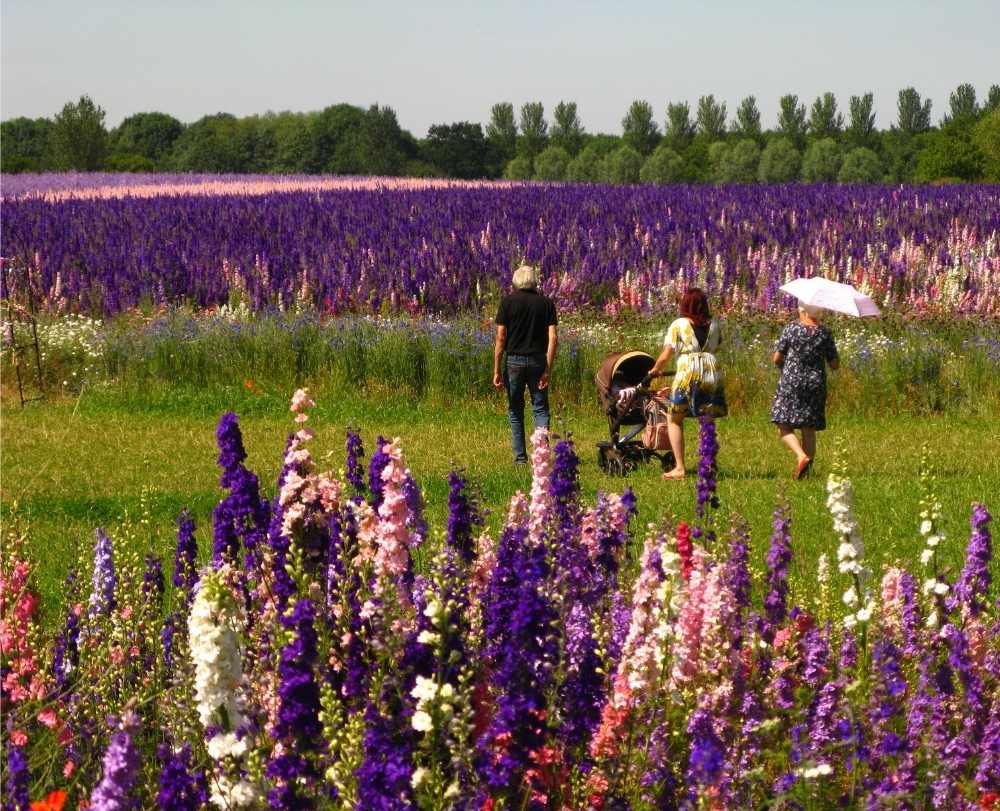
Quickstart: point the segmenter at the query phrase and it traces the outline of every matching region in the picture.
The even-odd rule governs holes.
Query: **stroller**
[[[609,475],[625,476],[641,463],[646,463],[656,457],[664,469],[673,468],[675,461],[667,436],[668,411],[666,402],[649,389],[637,388],[632,398],[620,404],[619,395],[623,389],[638,387],[646,373],[655,365],[655,358],[638,350],[607,355],[597,372],[596,381],[602,407],[608,420],[610,440],[597,442],[599,468]],[[632,428],[621,437],[621,430],[626,427]]]

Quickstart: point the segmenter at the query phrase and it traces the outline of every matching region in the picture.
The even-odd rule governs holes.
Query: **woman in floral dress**
[[[663,350],[641,384],[645,386],[665,368],[671,357],[676,356],[676,369],[669,397],[669,413],[668,433],[676,464],[673,469],[662,474],[664,479],[683,479],[685,475],[683,422],[685,416],[723,417],[727,414],[721,370],[714,354],[722,341],[719,322],[711,317],[707,296],[701,288],[689,288],[682,297],[680,304],[680,317],[671,323],[665,335]]]
[[[826,365],[835,370],[839,365],[838,354],[832,332],[818,322],[819,308],[800,304],[798,320],[786,326],[779,337],[773,356],[774,363],[782,369],[771,411],[771,421],[777,425],[781,439],[796,456],[796,466],[793,477],[797,481],[808,473],[816,453],[816,432],[825,429]],[[797,428],[801,434],[801,441],[795,432]]]

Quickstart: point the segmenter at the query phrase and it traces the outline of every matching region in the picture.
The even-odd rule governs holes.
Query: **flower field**
[[[399,440],[377,439],[367,459],[361,437],[349,431],[341,474],[321,472],[308,422],[315,405],[301,389],[292,400],[293,420],[273,498],[248,468],[238,418],[225,413],[216,432],[223,493],[207,532],[182,512],[172,566],[141,552],[128,525],[114,538],[97,529],[92,561],[69,576],[57,617],[44,617],[35,588],[30,534],[8,524],[0,594],[4,716],[5,808],[60,807],[63,802],[97,809],[234,807],[427,808],[668,808],[831,807],[994,808],[1000,791],[1000,603],[992,576],[991,516],[984,504],[973,505],[964,565],[950,573],[937,563],[940,550],[965,540],[945,538],[934,473],[925,457],[919,525],[924,547],[919,559],[875,577],[865,557],[848,470],[837,464],[828,479],[829,543],[807,585],[793,581],[794,515],[778,503],[764,571],[751,573],[749,533],[739,519],[723,524],[715,485],[718,443],[713,422],[702,423],[694,521],[658,520],[639,527],[633,492],[599,494],[592,504],[581,500],[575,443],[538,432],[533,437],[531,490],[512,495],[500,533],[487,533],[475,486],[457,469],[449,477],[446,527],[431,529]],[[197,568],[199,542],[211,549],[209,566]]]
[[[541,265],[545,291],[555,296],[563,311],[654,312],[672,309],[676,290],[696,282],[706,288],[723,312],[777,312],[791,305],[777,287],[796,276],[821,274],[858,285],[886,309],[907,314],[976,314],[995,318],[1000,309],[1000,190],[997,186],[927,187],[784,186],[758,187],[621,187],[531,184],[479,184],[326,178],[178,177],[147,178],[44,176],[29,180],[6,180],[0,253],[17,272],[4,274],[4,297],[18,297],[30,287],[40,304],[51,311],[106,316],[140,306],[188,304],[196,308],[243,304],[255,312],[309,307],[328,314],[428,313],[455,315],[484,312],[508,286],[511,270],[524,260]]]

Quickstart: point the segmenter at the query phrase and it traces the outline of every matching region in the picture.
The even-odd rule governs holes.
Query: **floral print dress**
[[[775,352],[783,354],[784,360],[771,411],[771,422],[798,428],[806,427],[821,430],[825,429],[826,365],[839,357],[831,330],[822,325],[808,326],[798,321],[785,326],[775,346]]]
[[[671,413],[693,416],[706,415],[716,417],[726,416],[727,411],[721,370],[714,354],[721,342],[721,332],[718,322],[713,319],[709,325],[702,345],[690,320],[686,318],[679,318],[672,322],[665,335],[664,346],[672,346],[676,357],[676,369],[669,397]]]

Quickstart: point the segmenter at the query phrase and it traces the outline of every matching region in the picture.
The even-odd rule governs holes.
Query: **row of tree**
[[[931,103],[911,87],[898,92],[896,121],[885,130],[876,128],[873,94],[850,97],[846,118],[832,93],[823,93],[808,107],[792,94],[781,97],[776,125],[765,131],[755,97],[743,98],[730,121],[725,103],[710,95],[701,97],[693,111],[687,102],[667,104],[663,130],[650,103],[634,100],[623,118],[621,135],[587,133],[574,102],[559,102],[549,125],[542,102],[526,102],[517,114],[509,101],[493,105],[487,127],[468,122],[434,124],[422,140],[401,128],[392,107],[374,105],[366,109],[342,103],[311,113],[284,112],[239,118],[220,112],[187,125],[162,112],[138,113],[108,132],[104,111],[87,96],[67,105],[52,119],[16,118],[0,123],[0,168],[4,171],[82,170],[395,175],[622,183],[839,181],[844,182],[924,182],[940,180],[1000,180],[1000,86],[993,85],[981,106],[973,86],[964,83],[950,95],[948,111],[934,127],[931,120]]]

